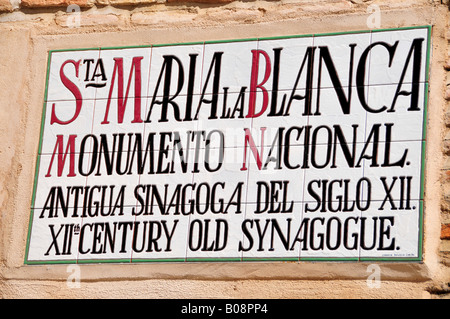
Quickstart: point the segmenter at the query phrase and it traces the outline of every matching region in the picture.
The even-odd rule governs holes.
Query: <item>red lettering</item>
[[[48,171],[45,177],[51,177],[50,173],[55,156],[56,153],[58,153],[58,167],[57,172],[59,178],[62,175],[68,152],[69,154],[69,161],[70,159],[69,168],[69,172],[68,177],[72,177],[76,176],[75,171],[75,141],[76,135],[69,135],[69,140],[65,152],[63,152],[64,146],[63,139],[63,135],[57,135],[57,138],[51,160],[49,166]]]
[[[141,61],[144,57],[133,57],[132,64],[129,76],[128,81],[125,97],[123,95],[124,88],[123,65],[123,58],[114,58],[115,63],[114,67],[108,99],[104,120],[101,124],[109,124],[108,117],[112,94],[114,88],[116,73],[118,78],[118,94],[117,98],[118,108],[118,123],[122,123],[123,121],[127,101],[132,77],[134,72],[135,95],[134,100],[135,100],[134,109],[134,118],[132,123],[142,123],[141,114]]]
[[[79,67],[81,60],[76,62],[73,60],[66,60],[62,65],[60,69],[60,76],[61,80],[65,87],[69,89],[75,97],[76,103],[76,108],[74,116],[70,120],[66,121],[62,121],[58,119],[55,113],[55,103],[52,104],[52,111],[50,124],[58,123],[56,124],[66,125],[74,121],[78,116],[81,110],[82,104],[82,96],[80,91],[77,86],[66,77],[64,73],[64,68],[66,64],[70,63],[75,66],[75,71],[76,77],[78,77],[79,71]]]
[[[262,164],[262,160],[264,144],[264,133],[266,129],[265,127],[261,127],[261,154],[259,154],[254,141],[252,137],[249,129],[244,129],[245,131],[245,139],[244,154],[243,165],[241,169],[241,171],[243,171],[247,170],[246,164],[247,150],[247,144],[249,144],[252,152],[256,160],[257,164],[259,170],[261,170]]]
[[[267,108],[269,99],[268,92],[263,86],[267,81],[270,75],[271,71],[271,67],[270,58],[266,52],[261,50],[252,50],[253,57],[252,62],[252,67],[250,87],[249,106],[249,111],[246,117],[249,118],[253,118],[258,117],[265,112]],[[265,73],[264,78],[262,82],[258,84],[259,60],[259,56],[262,54],[265,58],[266,63],[265,68]],[[263,94],[263,98],[262,107],[259,113],[255,114],[256,101],[256,97],[257,89],[261,90]]]

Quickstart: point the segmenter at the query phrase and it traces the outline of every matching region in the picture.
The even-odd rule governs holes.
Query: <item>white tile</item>
[[[418,40],[421,45],[420,63],[416,66],[421,68],[416,71],[420,71],[419,82],[425,82],[426,78],[425,74],[426,70],[428,31],[427,27],[422,29],[400,30],[394,31],[372,32],[372,45],[376,44],[371,51],[370,62],[368,65],[370,69],[369,81],[370,85],[385,84],[399,84],[414,40],[419,39],[424,40]],[[408,64],[403,83],[412,83],[413,79],[414,52],[411,56]]]
[[[358,240],[359,236],[359,230],[358,223],[361,213],[357,210],[351,213],[340,214],[330,213],[303,213],[303,227],[301,232],[299,238],[303,239],[302,245],[300,251],[300,261],[303,258],[323,258],[334,259],[338,258],[351,259],[357,259],[359,255],[359,244]]]
[[[40,262],[44,261],[48,262],[57,261],[65,261],[67,262],[76,261],[78,253],[78,236],[74,234],[75,226],[80,224],[82,218],[65,218],[61,216],[57,218],[40,218],[40,209],[36,209],[32,210],[33,218],[33,222],[30,233],[28,252],[26,259],[29,262]]]
[[[170,214],[166,216],[161,216],[141,215],[136,217],[137,229],[136,233],[137,237],[133,239],[134,247],[133,245],[132,258],[133,262],[154,261],[158,261],[170,259],[175,259],[178,261],[184,261],[186,256],[188,229],[189,220],[190,216],[175,216]]]
[[[245,213],[237,214],[213,214],[209,211],[202,215],[196,214],[190,216],[187,238],[187,252],[186,256],[187,260],[210,259],[228,259],[239,260],[241,256],[239,249],[239,243],[242,238],[241,224]],[[208,210],[205,206],[199,210]]]
[[[142,157],[146,159],[144,169],[139,176],[139,183],[144,185],[148,184],[157,185],[164,188],[167,183],[171,188],[179,185],[183,185],[187,183],[192,183],[193,166],[193,162],[192,158],[194,155],[192,151],[188,150],[187,158],[185,157],[180,158],[178,155],[173,155],[176,151],[171,150],[166,153],[156,151],[152,154],[147,152],[147,158]]]
[[[363,53],[370,44],[371,33],[357,33],[355,34],[327,35],[316,35],[314,38],[314,45],[316,49],[314,69],[314,88],[319,87],[318,79],[320,78],[320,88],[330,88],[340,86],[335,82],[334,84],[330,75],[330,69],[336,72],[339,83],[342,87],[355,86],[360,85],[356,82],[358,65]],[[329,70],[325,59],[328,53],[331,59],[332,65]],[[353,57],[352,62],[352,46],[354,46]],[[322,70],[319,69],[321,65]]]
[[[166,158],[163,153],[156,151],[152,154],[148,153],[146,161],[149,163],[145,165],[145,169],[139,176],[139,185],[135,190],[135,196],[138,200],[138,205],[144,206],[146,210],[152,208],[157,209],[154,214],[161,214],[168,213],[177,215],[181,214],[188,215],[190,211],[184,211],[191,202],[193,190],[195,189],[193,185],[193,175],[192,170],[193,168],[192,159],[194,155],[190,150],[186,162],[187,168],[181,164],[181,159],[178,157],[173,157],[171,150],[168,154]],[[162,208],[156,205],[159,199],[162,204]]]
[[[242,213],[244,209],[244,204],[247,200],[247,190],[248,170],[243,170],[242,156],[236,161],[234,157],[234,151],[241,153],[238,148],[226,148],[223,153],[219,149],[201,150],[199,164],[199,172],[193,173],[193,183],[197,186],[193,193],[193,198],[198,202],[205,204],[209,201],[209,205],[214,205],[213,210],[218,211],[220,210],[228,213]]]
[[[396,211],[388,210],[380,211],[375,208],[379,205],[374,205],[374,209],[363,213],[365,228],[365,233],[360,232],[361,246],[360,258],[422,258],[419,256],[420,234],[420,226],[419,222],[420,216],[420,211],[422,203],[416,200],[412,203],[412,210]]]
[[[304,199],[305,203],[305,212],[335,212],[352,211],[358,207],[358,203],[367,197],[368,181],[364,180],[363,175],[363,165],[357,166],[359,151],[363,145],[356,144],[354,160],[345,159],[344,153],[338,146],[335,148],[331,145],[319,145],[311,149],[309,156],[310,161],[309,166],[305,171]],[[350,149],[353,149],[350,144]]]
[[[262,142],[264,146],[276,145],[292,144],[293,145],[300,145],[305,143],[308,121],[308,115],[304,113],[304,101],[294,101],[291,106],[285,105],[283,116],[268,116],[268,112],[258,117],[252,119],[252,135],[255,145],[260,146]]]
[[[304,187],[307,188],[304,197],[304,205],[306,213],[342,213],[353,212],[357,210],[364,210],[368,207],[367,200],[367,181],[361,178],[356,180],[352,180],[348,178],[342,178],[340,179],[318,179],[308,180]]]
[[[418,95],[417,102],[417,107],[411,108],[412,100],[412,96],[399,95],[396,100],[395,105],[393,105],[397,89],[397,85],[370,86],[368,94],[368,103],[374,110],[384,109],[384,111],[377,113],[367,112],[367,125],[366,134],[368,135],[373,128],[377,129],[377,125],[381,124],[379,131],[379,141],[386,141],[387,133],[391,132],[390,141],[411,141],[424,139],[424,134],[423,130],[424,124],[425,106],[424,102],[425,88],[425,84],[420,84],[417,90]],[[410,84],[405,86],[411,87]]]
[[[223,93],[223,88],[227,87],[230,94],[232,92],[239,93],[242,87],[246,87],[249,93],[252,68],[252,61],[253,57],[252,50],[257,50],[257,41],[238,41],[240,42],[206,43],[205,45],[202,76],[202,92],[206,89],[205,93],[213,94],[214,70],[215,65],[212,64],[214,55],[221,58],[220,71],[219,93]],[[208,80],[208,73],[211,74]]]
[[[131,152],[118,152],[114,158],[113,164],[108,169],[106,165],[103,157],[93,153],[92,156],[98,156],[96,168],[87,178],[86,185],[96,189],[93,196],[94,200],[99,202],[103,200],[104,195],[107,203],[110,204],[119,203],[121,206],[126,205],[126,206],[135,205],[137,200],[133,195],[135,187],[139,182],[139,175],[130,170],[131,160]]]
[[[308,140],[310,145],[323,145],[327,144],[336,145],[339,149],[341,145],[346,146],[351,149],[354,144],[365,142],[365,115],[336,116],[330,115],[331,116],[311,117],[309,119],[310,130],[309,128],[310,136]]]
[[[96,83],[96,81],[91,82],[92,77],[91,75],[94,71],[95,65],[99,59],[100,54],[100,50],[82,50],[78,51],[51,52],[51,56],[47,92],[47,101],[55,101],[81,99],[85,100],[90,99],[95,99],[97,88],[92,86],[86,86],[90,83]]]
[[[156,97],[154,101],[153,98],[148,98],[145,103],[146,105],[143,117],[144,125],[144,132],[147,134],[151,132],[159,133],[162,132],[171,132],[175,131],[179,133],[182,141],[186,140],[189,133],[192,142],[196,141],[197,135],[193,134],[197,127],[197,123],[193,118],[186,117],[187,96],[178,96],[172,102],[167,104],[167,106],[161,104],[163,100]],[[195,94],[192,98],[192,108],[195,108],[199,100],[199,96]]]
[[[244,154],[246,148],[248,153],[254,144],[259,150],[262,145],[266,145],[268,144],[267,140],[273,139],[276,135],[276,130],[270,130],[268,132],[267,128],[253,128],[252,125],[248,125],[243,126],[237,125],[230,125],[229,127],[225,127],[221,125],[220,133],[210,133],[210,143],[211,147],[216,148],[220,148],[222,139],[224,142],[224,146],[228,149],[237,148],[243,151],[239,153]],[[239,157],[243,158],[242,155]]]
[[[293,103],[287,115],[280,117],[273,117],[263,116],[253,119],[253,131],[258,132],[257,128],[265,127],[269,136],[265,140],[265,145],[272,143],[279,133],[288,134],[288,140],[282,139],[282,144],[291,143],[297,145],[312,143],[312,139],[317,143],[328,143],[330,138],[334,139],[335,126],[343,132],[347,142],[363,142],[366,122],[366,112],[358,99],[357,88],[351,87],[349,93],[345,93],[350,102],[348,105],[343,100],[342,105],[334,88],[316,89],[312,90],[311,99],[311,115],[308,116],[305,112],[305,101],[297,101]],[[279,128],[284,128],[280,132]]]
[[[132,172],[140,175],[140,183],[152,183],[164,184],[172,182],[177,183],[177,178],[179,183],[192,182],[192,173],[197,173],[206,172],[204,154],[200,148],[187,147],[183,140],[179,143],[175,142],[167,142],[163,148],[154,150],[144,150],[140,158],[135,155]],[[142,168],[138,171],[137,167],[137,163]]]
[[[275,258],[289,260],[298,260],[300,247],[296,239],[301,223],[301,218],[302,212],[300,203],[295,203],[291,212],[287,213],[259,213],[258,208],[256,204],[248,204],[247,211],[242,226],[242,256],[243,260]]]
[[[255,128],[251,134],[253,143],[247,142],[244,147],[239,148],[237,152],[241,152],[244,156],[246,160],[245,167],[252,171],[264,171],[264,174],[271,175],[271,171],[280,169],[287,170],[296,169],[304,166],[307,167],[307,160],[305,152],[305,146],[303,145],[288,144],[284,145],[280,144],[275,132],[275,137],[271,144],[265,142],[260,136],[266,136],[266,131],[257,132]],[[278,173],[283,174],[282,170],[277,172]]]
[[[382,200],[386,199],[389,206],[389,197],[396,200],[401,198],[414,200],[415,199],[422,199],[420,191],[421,187],[422,155],[422,151],[423,141],[411,141],[406,142],[392,142],[388,153],[387,143],[379,143],[378,150],[375,150],[377,157],[377,161],[365,160],[364,167],[364,177],[368,178],[371,182],[371,196],[372,200]],[[386,154],[388,154],[388,161],[386,161]]]
[[[116,259],[122,262],[130,262],[133,246],[133,241],[136,227],[134,223],[135,219],[131,214],[132,206],[127,206],[124,214],[120,216],[118,215],[105,217],[99,216],[97,217],[83,218],[79,235],[78,262],[84,261],[99,262]]]
[[[69,172],[68,167],[70,163],[64,165],[63,175],[58,176],[56,171],[57,161],[55,157],[49,177],[47,167],[50,167],[51,159],[51,155],[41,155],[40,164],[42,165],[38,176],[36,188],[35,201],[31,207],[42,209],[40,213],[44,216],[51,216],[64,214],[65,208],[75,208],[75,210],[70,212],[76,216],[81,216],[87,214],[91,216],[98,214],[105,211],[121,211],[125,205],[130,205],[135,204],[136,200],[133,195],[133,190],[138,181],[138,176],[108,176],[104,166],[93,166],[92,172],[88,175],[90,169],[88,166],[94,161],[89,161],[82,170],[85,175],[81,175],[81,171],[75,170],[75,176],[68,176]],[[78,160],[80,154],[76,154],[75,160]]]
[[[258,72],[259,78],[258,84],[262,82],[268,64],[270,67],[270,75],[267,79],[266,83],[263,85],[266,90],[270,91],[278,89],[290,95],[293,90],[306,88],[308,69],[310,67],[308,57],[309,50],[313,53],[312,47],[313,45],[313,36],[309,37],[301,37],[282,39],[265,39],[258,41],[258,50],[263,51],[259,57],[259,68]],[[272,86],[276,81],[276,72],[278,72],[278,88]],[[277,53],[279,60],[277,66],[276,59]]]
[[[149,96],[166,96],[173,97],[177,95],[199,94],[201,85],[203,51],[204,49],[203,44],[187,44],[185,45],[163,46],[157,46],[152,48],[150,76],[148,92]]]
[[[96,100],[95,109],[93,116],[92,134],[97,138],[99,144],[105,137],[111,151],[114,147],[118,151],[119,149],[123,150],[127,150],[134,147],[134,141],[140,137],[145,141],[144,136],[144,123],[141,115],[135,115],[138,114],[143,114],[145,109],[145,105],[141,108],[141,112],[135,113],[135,109],[133,103],[127,104],[125,110],[120,117],[118,113],[118,99],[107,100]],[[136,120],[138,116],[141,120]],[[131,139],[131,145],[129,143]]]
[[[121,99],[129,105],[136,98],[142,98],[148,96],[148,89],[150,66],[150,62],[151,48],[124,48],[122,49],[102,49],[100,52],[100,59],[102,60],[105,76],[97,76],[97,82],[105,85],[97,88],[96,99]]]
[[[227,94],[219,94],[217,97],[217,111],[215,115],[211,113],[212,105],[207,103],[202,103],[199,108],[195,107],[194,116],[198,113],[196,118],[197,130],[205,130],[210,137],[211,147],[218,147],[220,144],[221,134],[224,138],[224,143],[225,147],[235,147],[244,145],[245,135],[245,129],[251,129],[252,125],[252,118],[247,118],[248,102],[248,98],[249,94],[229,93]],[[206,101],[212,101],[212,95],[208,94],[204,97]],[[223,133],[212,133],[216,130]]]
[[[311,127],[310,137],[311,143],[315,143],[324,144],[332,142],[340,135],[336,135],[342,132],[347,143],[357,142],[356,143],[362,142],[366,139],[364,135],[366,123],[366,112],[358,99],[357,88],[352,87],[349,96],[346,92],[347,98],[351,101],[348,105],[344,101],[342,106],[335,89],[328,89],[314,90],[313,114],[308,117],[308,123]],[[344,90],[348,90],[347,86]]]
[[[195,188],[190,181],[180,180],[178,185],[174,180],[166,177],[166,184],[163,184],[160,178],[152,183],[141,182],[134,190],[134,195],[137,199],[136,208],[136,215],[144,217],[150,216],[155,219],[162,218],[166,216],[174,216],[186,218],[197,212],[196,202],[193,198],[192,193]]]
[[[256,165],[252,165],[249,170],[248,189],[247,201],[251,203],[257,203],[259,198],[262,203],[261,210],[267,197],[273,203],[265,208],[270,211],[272,206],[274,210],[285,210],[281,207],[289,208],[292,201],[299,202],[303,201],[304,192],[305,190],[304,186],[305,180],[304,178],[305,170],[301,169],[302,155],[302,146],[292,146],[288,149],[291,150],[288,161],[285,156],[280,157],[280,162],[274,161],[267,163],[263,162],[262,169],[258,169]],[[271,152],[266,146],[265,153]],[[286,167],[287,161],[292,167]]]
[[[86,177],[81,175],[79,171],[79,154],[74,153],[72,157],[69,153],[66,157],[64,162],[63,157],[48,155],[40,155],[38,159],[39,163],[37,180],[36,181],[35,202],[30,204],[35,208],[55,207],[57,200],[58,191],[57,188],[61,187],[62,193],[65,195],[64,200],[69,202],[68,206],[73,207],[74,206],[73,202],[76,190],[71,191],[73,187],[84,187],[86,183]],[[82,170],[87,168],[87,164],[83,162]],[[67,199],[67,193],[70,189],[71,194],[68,195],[69,199]],[[69,189],[66,187],[72,187]]]
[[[307,180],[313,176],[323,176],[332,177],[341,175],[350,178],[354,178],[362,176],[362,160],[360,159],[360,155],[363,151],[364,143],[354,143],[348,142],[345,147],[339,143],[334,144],[330,143],[316,144],[311,143],[309,146],[305,161],[302,167],[306,170],[306,174]]]
[[[75,152],[80,152],[81,143],[84,138],[91,133],[93,125],[93,117],[95,102],[94,100],[84,100],[78,107],[76,100],[70,101],[63,101],[47,102],[45,111],[44,126],[42,138],[41,154],[53,154],[58,142],[61,138],[63,142],[63,152],[65,152],[68,144],[74,138]],[[91,151],[91,144],[86,141],[83,148],[87,151]],[[56,117],[58,121],[52,121],[53,115]],[[79,106],[79,112],[76,110]],[[57,136],[62,135],[62,137]]]

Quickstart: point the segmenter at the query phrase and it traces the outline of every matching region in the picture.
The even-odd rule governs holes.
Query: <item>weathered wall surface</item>
[[[173,0],[0,0],[0,134],[2,141],[0,151],[0,295],[4,298],[271,298],[439,298],[448,297],[450,278],[450,236],[449,229],[450,195],[449,108],[450,94],[448,90],[450,69],[449,48],[450,35],[448,5],[438,0],[352,1],[314,0],[249,1],[213,0],[187,1]],[[75,269],[65,265],[24,265],[24,258],[44,95],[48,51],[55,49],[126,46],[289,35],[364,30],[374,27],[367,24],[372,14],[366,10],[369,5],[377,5],[380,10],[380,28],[432,25],[432,52],[428,109],[425,190],[424,263],[380,263],[381,286],[375,288],[367,283],[370,263],[342,263],[336,262],[306,263],[257,263],[237,264],[217,263],[187,264],[81,265]],[[77,271],[81,280],[79,287],[67,281]],[[78,8],[82,9],[79,14],[67,13]]]

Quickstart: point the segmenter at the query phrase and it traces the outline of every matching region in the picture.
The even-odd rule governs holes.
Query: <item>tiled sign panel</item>
[[[418,28],[365,32],[127,48],[92,49],[50,52],[47,84],[25,263],[86,262],[164,262],[284,260],[399,260],[420,261],[422,257],[423,172],[430,28]]]

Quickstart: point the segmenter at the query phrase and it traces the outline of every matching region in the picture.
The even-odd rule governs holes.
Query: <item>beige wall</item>
[[[313,1],[287,0],[276,1],[232,2],[224,5],[191,3],[176,3],[169,5],[157,2],[140,6],[121,7],[92,5],[82,11],[79,27],[69,28],[65,26],[67,19],[64,6],[33,11],[20,7],[0,15],[0,135],[2,139],[0,152],[0,295],[4,298],[211,298],[441,298],[450,280],[449,269],[445,263],[445,253],[449,250],[447,241],[440,238],[441,226],[446,215],[446,202],[442,200],[446,184],[443,172],[445,160],[444,148],[447,76],[444,66],[448,58],[448,7],[437,2],[411,0],[399,1]],[[67,281],[73,270],[67,265],[24,265],[24,260],[36,159],[44,94],[48,50],[105,46],[122,46],[289,35],[360,30],[367,30],[367,4],[378,4],[381,9],[381,28],[394,28],[403,26],[432,25],[432,52],[427,132],[424,233],[424,263],[378,263],[381,270],[381,285],[378,289],[367,285],[369,263],[310,262],[294,263],[256,263],[236,264],[218,263],[186,264],[80,265],[80,288],[73,287]]]

